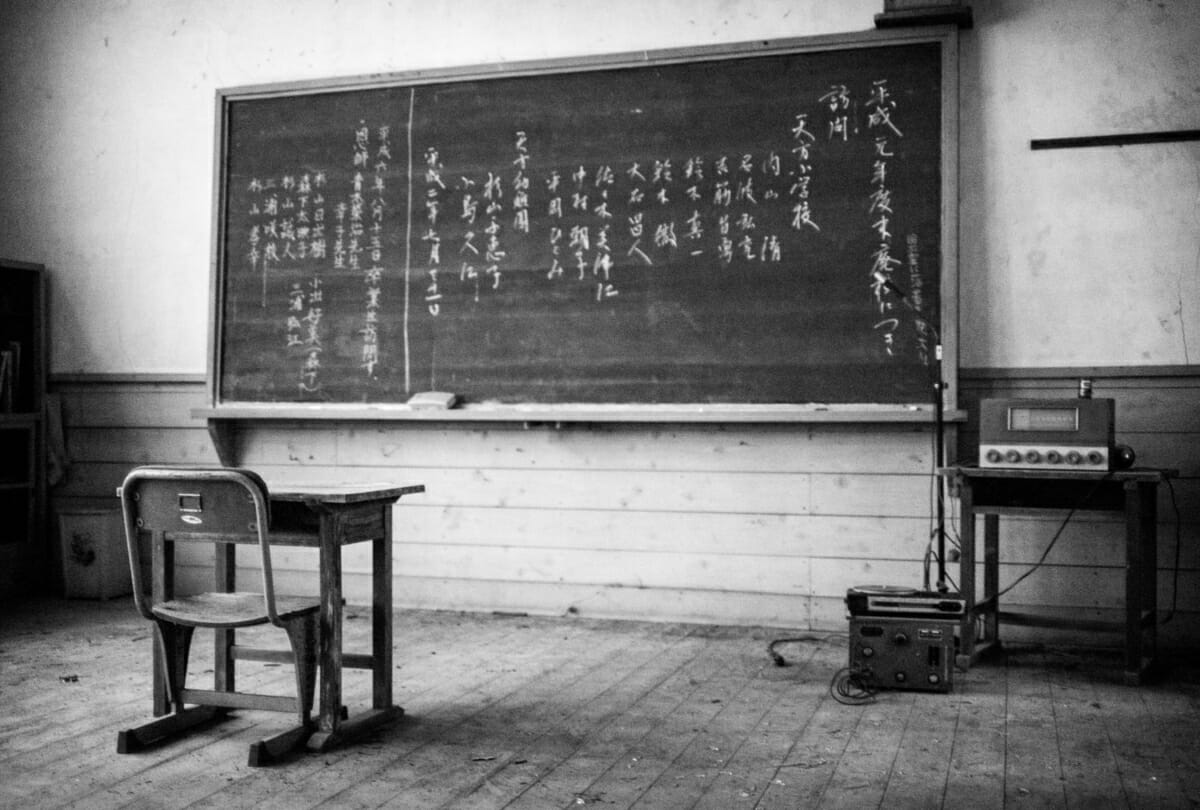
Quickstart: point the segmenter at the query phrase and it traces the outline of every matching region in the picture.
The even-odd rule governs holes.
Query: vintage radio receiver
[[[980,401],[980,430],[979,467],[1097,470],[1107,471],[1122,466],[1123,454],[1116,451],[1114,440],[1115,400],[1100,398],[1079,398],[1075,399],[985,399]]]
[[[849,589],[846,599],[849,616],[849,671],[867,689],[892,689],[946,692],[951,691],[955,656],[955,631],[963,617],[966,604],[959,594],[921,591],[890,586],[864,586]]]

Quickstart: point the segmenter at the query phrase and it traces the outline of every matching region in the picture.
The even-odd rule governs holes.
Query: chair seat
[[[153,605],[151,610],[157,617],[174,623],[198,627],[225,628],[243,627],[264,624],[269,621],[263,595],[259,593],[237,592],[229,593],[207,592],[199,594],[177,598]],[[285,620],[308,613],[314,613],[319,610],[320,602],[316,597],[293,597],[277,595],[275,601],[279,617]]]

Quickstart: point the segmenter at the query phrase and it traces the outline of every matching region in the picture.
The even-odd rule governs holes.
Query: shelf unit
[[[46,590],[51,582],[49,543],[46,534],[46,454],[45,395],[47,374],[46,305],[45,271],[41,265],[0,259],[0,594],[7,596]]]

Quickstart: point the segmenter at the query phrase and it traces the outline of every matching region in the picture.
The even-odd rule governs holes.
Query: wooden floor
[[[424,612],[397,613],[395,691],[407,717],[355,746],[253,770],[245,764],[250,742],[286,726],[286,715],[249,711],[175,743],[136,755],[115,754],[116,733],[149,717],[149,629],[125,598],[108,603],[48,600],[2,606],[0,634],[0,807],[418,808],[805,808],[1196,807],[1200,801],[1200,667],[1178,661],[1157,684],[1134,689],[1121,684],[1121,662],[1115,654],[1009,648],[1004,658],[956,674],[953,693],[880,692],[873,703],[849,706],[833,700],[828,684],[847,659],[845,636],[820,637],[782,647],[788,666],[773,665],[766,644],[788,630]],[[291,679],[289,667],[245,664],[246,683],[283,690]],[[347,704],[365,705],[370,688],[364,672],[348,675]],[[347,647],[366,642],[367,619],[351,609]],[[199,679],[209,661],[202,647],[192,661]]]

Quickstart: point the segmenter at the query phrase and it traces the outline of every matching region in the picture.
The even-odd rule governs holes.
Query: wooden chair
[[[304,744],[315,728],[310,716],[313,707],[317,661],[319,599],[275,595],[271,563],[269,502],[266,484],[251,471],[228,468],[196,467],[139,467],[128,474],[120,491],[135,603],[142,615],[154,624],[170,713],[139,727],[118,732],[118,753],[131,753],[228,714],[231,707],[296,712],[299,725],[250,746],[249,765],[263,765]],[[285,630],[291,651],[258,651],[257,660],[288,661],[294,665],[296,697],[237,692],[234,687],[234,665],[238,650],[233,643],[235,629],[269,623]],[[173,598],[174,543],[205,542],[214,545],[214,591]],[[212,691],[186,687],[190,643],[196,627],[216,630],[215,682]],[[257,543],[261,560],[261,593],[235,591],[234,543]],[[153,595],[147,594],[143,583],[139,534],[151,533],[155,547]]]

